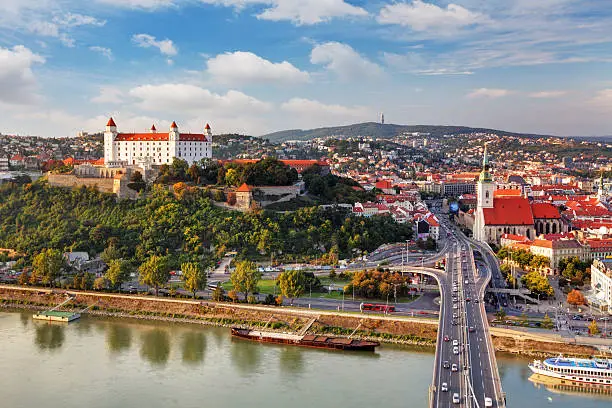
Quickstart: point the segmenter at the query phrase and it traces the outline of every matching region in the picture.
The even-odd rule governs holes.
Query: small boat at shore
[[[612,359],[606,358],[595,358],[591,359],[577,358],[566,358],[559,356],[560,357],[544,359],[544,361],[536,360],[529,364],[529,368],[534,374],[554,380],[562,385],[580,385],[587,386],[596,385],[602,387],[612,388]]]
[[[230,334],[234,337],[260,342],[292,345],[306,347],[328,349],[351,351],[374,351],[380,344],[379,342],[347,338],[332,337],[323,335],[315,335],[309,334],[303,335],[282,333],[247,329],[233,327]]]

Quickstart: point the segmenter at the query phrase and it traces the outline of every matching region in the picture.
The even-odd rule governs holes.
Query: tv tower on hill
[[[380,122],[380,123],[384,125],[385,121],[384,117],[384,113],[381,113]]]

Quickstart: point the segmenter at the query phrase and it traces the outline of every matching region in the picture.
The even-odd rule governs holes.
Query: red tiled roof
[[[251,187],[245,183],[244,183],[235,191],[238,192],[248,192],[252,191],[252,187]]]
[[[208,130],[211,128],[209,124],[208,123],[205,125],[205,129]]]
[[[11,161],[23,161],[25,159],[24,156],[20,155],[15,155],[10,158]]]
[[[538,219],[560,219],[561,217],[558,209],[553,205],[549,203],[532,203],[531,206],[533,218]]]
[[[392,182],[388,180],[382,180],[376,182],[375,187],[382,190],[387,189],[391,189],[392,187]]]
[[[112,117],[110,117],[108,121],[106,126],[109,126],[116,127],[116,125]]]
[[[501,197],[494,200],[494,208],[484,208],[483,211],[485,221],[485,225],[533,225],[534,223],[529,201],[525,198],[521,197]]]
[[[178,128],[178,127],[175,121],[173,121],[170,127],[171,129],[174,128]]]
[[[510,234],[503,234],[501,238],[504,239],[506,239],[518,242],[523,242],[528,241],[528,238],[522,235]]]
[[[599,249],[612,248],[612,239],[589,239],[585,242],[592,248]]]
[[[521,196],[521,190],[519,189],[499,189],[494,192],[494,197],[500,197],[513,196],[513,197],[517,196]]]
[[[169,141],[169,133],[119,133],[115,139],[115,141]],[[194,141],[207,142],[208,140],[205,134],[192,134],[186,133],[184,134],[180,134],[179,139],[181,141]]]

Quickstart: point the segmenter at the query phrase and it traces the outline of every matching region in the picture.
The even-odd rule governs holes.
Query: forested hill
[[[482,128],[474,128],[462,126],[415,125],[382,124],[373,122],[364,123],[333,127],[328,127],[306,130],[295,129],[276,132],[261,136],[263,138],[268,139],[273,142],[280,142],[288,140],[307,140],[315,138],[328,137],[332,136],[337,137],[351,137],[368,136],[381,139],[391,138],[405,132],[412,133],[416,132],[423,133],[428,133],[435,137],[441,137],[445,135],[455,134],[476,133],[494,133],[501,135],[531,137],[548,137],[545,135],[525,134]]]

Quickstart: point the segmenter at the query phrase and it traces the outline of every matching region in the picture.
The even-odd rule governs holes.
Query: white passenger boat
[[[612,359],[606,358],[581,359],[579,358],[566,358],[559,356],[560,357],[544,359],[544,361],[536,360],[529,364],[530,370],[535,374],[557,380],[560,384],[591,385],[608,386],[612,387]]]

